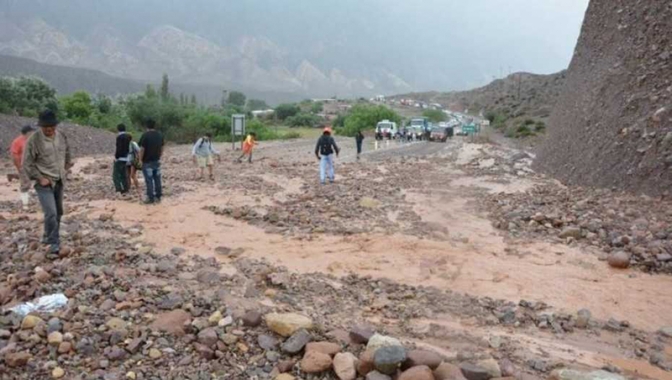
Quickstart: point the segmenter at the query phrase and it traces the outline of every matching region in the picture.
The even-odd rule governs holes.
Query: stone
[[[578,311],[576,320],[575,325],[578,328],[587,328],[589,325],[592,316],[591,312],[587,309],[582,309]]]
[[[670,327],[664,327],[659,330],[659,334],[666,337],[671,338],[672,338],[672,326],[668,326]]]
[[[301,370],[306,373],[318,373],[326,371],[330,369],[332,365],[332,360],[330,356],[326,354],[316,351],[307,351],[300,363],[301,365]]]
[[[26,315],[23,319],[21,325],[21,329],[23,330],[27,330],[32,329],[40,323],[44,323],[44,321],[40,318],[36,316],[32,315]]]
[[[276,380],[294,380],[297,379],[293,376],[289,374],[285,373],[280,373],[273,379]]]
[[[499,361],[499,366],[501,370],[501,376],[504,377],[510,377],[515,376],[516,372],[515,368],[512,362],[508,359],[503,359]]]
[[[308,331],[304,329],[301,329],[297,331],[281,345],[282,352],[289,354],[296,354],[300,352],[312,339],[312,337]]]
[[[305,348],[306,352],[311,351],[316,351],[332,356],[336,355],[337,353],[341,351],[341,346],[335,343],[329,342],[312,342],[307,344]]]
[[[57,367],[52,370],[52,378],[57,379],[63,378],[65,376],[65,372],[63,368],[59,367]]]
[[[65,354],[69,353],[72,349],[72,343],[70,342],[64,342],[60,344],[58,348],[58,353],[61,354]]]
[[[237,343],[239,339],[236,335],[230,334],[227,333],[222,335],[221,339],[226,345],[230,345],[229,346]]]
[[[198,337],[198,342],[208,347],[209,347],[213,348],[219,339],[217,332],[212,328],[208,328],[203,330],[198,334],[197,339]]]
[[[133,354],[137,352],[144,343],[144,340],[141,338],[136,338],[132,340],[126,345],[126,349],[129,353]]]
[[[114,309],[116,305],[116,303],[114,300],[110,299],[106,299],[99,307],[100,310],[104,311],[108,311]]]
[[[0,329],[0,339],[9,339],[12,335],[11,331],[3,329]]]
[[[375,334],[374,330],[365,326],[356,326],[350,330],[349,335],[350,339],[353,343],[360,344],[367,344],[370,338]]]
[[[485,368],[469,363],[463,363],[459,365],[462,373],[467,380],[490,380],[492,377],[489,370]]]
[[[334,371],[337,376],[340,380],[355,380],[357,376],[356,368],[357,358],[351,353],[348,352],[344,353],[336,353],[333,360],[333,365]]]
[[[137,378],[136,372],[130,371],[126,373],[126,378],[130,380],[136,380]]]
[[[370,372],[366,375],[365,380],[393,380],[390,376],[383,374],[377,371],[374,371]]]
[[[423,350],[412,350],[407,353],[407,360],[403,363],[402,368],[405,369],[418,366],[427,366],[434,371],[442,362],[442,358],[436,353],[431,351]]]
[[[21,367],[25,366],[32,357],[29,352],[18,352],[14,353],[10,353],[5,356],[5,363],[8,367],[15,368]]]
[[[476,365],[485,369],[486,369],[492,378],[497,378],[502,376],[501,370],[499,366],[499,363],[494,359],[485,359],[477,362]]]
[[[376,370],[384,374],[393,375],[401,365],[407,358],[405,347],[399,346],[383,346],[374,351],[374,366]]]
[[[215,311],[208,319],[208,321],[211,326],[217,326],[219,323],[223,318],[222,313],[219,311]]]
[[[408,369],[401,374],[398,378],[398,380],[434,380],[434,376],[432,370],[428,367],[424,365],[420,366],[416,366]]]
[[[357,363],[356,368],[359,375],[364,376],[371,372],[375,370],[374,361],[374,352],[370,350],[366,350],[360,354],[359,360]]]
[[[311,318],[303,315],[292,313],[270,313],[265,315],[265,320],[269,329],[284,337],[290,337],[296,332],[301,329],[310,330],[313,328],[313,323]]]
[[[149,351],[148,356],[152,359],[157,359],[162,357],[162,352],[159,350],[155,348],[151,348]]]
[[[56,331],[51,333],[50,333],[47,338],[48,342],[49,345],[57,347],[63,342],[63,336],[60,332]]]
[[[114,347],[109,347],[105,349],[105,355],[109,360],[116,361],[124,360],[127,356],[127,352],[123,349],[120,348],[116,346],[112,346]]]
[[[276,367],[277,368],[279,372],[283,373],[291,371],[294,366],[295,366],[296,362],[295,360],[290,359],[288,360],[283,360],[279,362],[278,363]]]
[[[667,262],[672,261],[672,255],[667,253],[662,253],[664,254],[660,254],[656,255],[656,259],[661,262]]]
[[[566,228],[562,230],[558,236],[563,239],[569,238],[580,239],[581,239],[582,236],[582,232],[580,228],[574,227],[566,227]]]
[[[194,346],[195,349],[203,359],[210,360],[214,359],[215,357],[215,352],[207,346],[199,343],[195,343]]]
[[[50,333],[58,331],[59,332],[61,331],[63,326],[62,325],[61,321],[57,318],[51,318],[47,323],[47,332]]]
[[[627,252],[623,251],[618,251],[609,255],[607,261],[610,266],[614,268],[625,269],[629,267],[630,263],[630,256]]]
[[[549,379],[558,380],[626,380],[626,378],[620,375],[612,373],[602,370],[590,372],[582,372],[574,370],[568,369],[559,369],[552,372]]]
[[[255,311],[248,311],[242,318],[243,326],[250,327],[257,327],[261,325],[263,320],[262,321],[262,316],[259,312]]]
[[[113,317],[107,321],[105,325],[111,330],[125,330],[127,326],[127,322],[119,318]]]
[[[359,203],[361,207],[370,209],[374,209],[379,207],[381,203],[377,200],[369,197],[363,197],[360,201],[360,203]]]
[[[165,332],[172,335],[180,337],[185,335],[184,327],[185,323],[191,320],[191,315],[185,311],[180,309],[176,309],[165,313],[158,314],[150,326],[153,331]]]
[[[221,327],[225,327],[229,326],[233,324],[233,317],[231,316],[227,316],[218,321],[218,326]]]
[[[278,346],[279,342],[276,338],[273,337],[265,334],[261,334],[257,339],[258,345],[263,349],[268,351],[269,350],[273,350]]]
[[[83,338],[78,341],[76,345],[76,349],[77,353],[86,356],[88,356],[94,353],[95,349],[93,341],[89,338]]]
[[[461,370],[458,366],[448,363],[443,362],[434,371],[433,373],[436,380],[466,380]]]
[[[402,346],[401,342],[397,339],[392,337],[387,336],[378,334],[374,334],[369,340],[367,344],[367,350],[371,350],[375,352],[377,350],[382,347],[386,347],[395,346],[400,347]]]

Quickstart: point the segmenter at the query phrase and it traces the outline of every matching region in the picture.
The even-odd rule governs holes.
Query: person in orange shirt
[[[23,208],[27,210],[29,203],[29,192],[31,184],[28,177],[23,169],[23,153],[26,142],[35,129],[31,125],[27,125],[21,128],[21,135],[14,139],[11,145],[10,150],[13,160],[14,165],[18,173],[20,184],[20,198]]]
[[[253,131],[247,135],[247,136],[243,144],[243,152],[242,154],[237,160],[238,163],[241,163],[243,158],[247,155],[248,155],[248,162],[252,164],[252,154],[254,146],[257,145],[256,139],[256,135]]]

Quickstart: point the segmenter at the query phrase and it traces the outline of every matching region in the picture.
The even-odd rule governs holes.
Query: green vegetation
[[[246,103],[246,96],[241,92],[235,91],[233,91],[229,93],[227,103],[236,106],[240,107],[244,107]]]
[[[267,103],[263,100],[255,99],[250,99],[247,101],[247,105],[246,107],[248,111],[265,110],[269,109],[270,108]]]
[[[21,116],[34,117],[42,110],[46,108],[54,110],[58,110],[58,102],[56,98],[56,91],[40,78],[34,77],[22,77],[18,78],[8,77],[0,77],[0,113],[17,114]]]
[[[301,111],[299,107],[295,104],[279,104],[275,109],[275,115],[278,120],[284,121],[288,118],[296,115]]]
[[[337,130],[338,133],[347,136],[353,136],[359,131],[374,129],[378,122],[384,120],[389,120],[401,125],[401,118],[398,113],[383,105],[356,104],[345,117],[344,122],[344,127]]]
[[[447,120],[447,116],[443,111],[439,110],[433,110],[429,109],[431,110],[426,110],[423,112],[423,116],[427,118],[430,122],[437,123],[442,122]]]

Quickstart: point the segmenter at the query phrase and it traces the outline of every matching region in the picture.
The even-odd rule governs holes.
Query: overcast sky
[[[293,65],[307,58],[326,72],[333,68],[360,73],[382,64],[421,90],[440,90],[465,89],[485,84],[495,77],[517,71],[552,73],[566,68],[570,62],[589,0],[275,0],[0,0],[0,9],[14,18],[36,15],[80,38],[97,25],[112,25],[136,41],[157,26],[169,24],[202,36],[223,45],[233,44],[243,36],[265,36],[289,52],[288,58]]]

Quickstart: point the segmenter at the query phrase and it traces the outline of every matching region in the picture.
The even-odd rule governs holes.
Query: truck
[[[425,116],[420,118],[414,118],[410,120],[409,126],[410,130],[414,132],[416,139],[420,140],[429,138],[429,134],[431,130],[431,124]]]
[[[397,125],[396,123],[389,120],[384,120],[379,122],[378,121],[375,131],[375,136],[376,140],[390,139],[394,139],[398,132]]]

